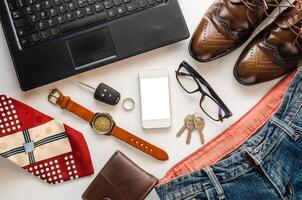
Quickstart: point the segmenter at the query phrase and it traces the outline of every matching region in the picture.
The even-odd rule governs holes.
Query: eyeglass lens
[[[203,94],[205,93],[209,95],[212,94],[208,91],[207,87],[200,85],[203,91],[201,92],[203,93],[201,98],[200,106],[205,113],[215,120],[220,120],[222,116],[223,117],[225,116],[225,112],[221,109],[215,100],[208,96]],[[196,81],[191,75],[185,67],[181,67],[178,71],[177,73],[177,77],[179,82],[184,89],[189,93],[193,93],[197,91],[198,91],[199,87],[198,83]]]
[[[221,120],[221,118],[225,116],[225,113],[213,99],[208,96],[204,96],[204,97],[201,103],[200,102],[200,106],[204,111],[208,115],[212,118],[216,120]]]
[[[181,85],[187,92],[191,93],[197,91],[199,87],[197,83],[194,79],[186,69],[187,68],[181,67],[178,72],[177,75],[179,81]]]

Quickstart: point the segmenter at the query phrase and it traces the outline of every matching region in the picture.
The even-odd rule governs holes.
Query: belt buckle
[[[53,89],[48,96],[48,100],[53,104],[56,105],[57,103],[57,101],[62,94],[58,89]]]

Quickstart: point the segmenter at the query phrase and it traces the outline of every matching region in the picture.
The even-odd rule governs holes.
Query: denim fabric
[[[236,150],[231,153],[217,163],[211,166],[184,176],[179,177],[168,183],[158,186],[156,190],[160,198],[164,200],[194,199],[198,200],[207,199],[213,200],[217,199],[244,200],[302,200],[302,72],[300,71],[293,80],[278,111],[265,124],[261,129]]]

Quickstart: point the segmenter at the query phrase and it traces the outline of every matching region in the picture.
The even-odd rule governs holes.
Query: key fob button
[[[101,83],[97,88],[94,94],[94,98],[97,100],[110,105],[114,105],[118,104],[118,103],[120,99],[120,93],[115,90],[109,86],[103,83]]]

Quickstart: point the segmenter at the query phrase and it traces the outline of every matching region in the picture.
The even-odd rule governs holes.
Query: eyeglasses
[[[209,117],[215,121],[221,121],[232,116],[231,112],[216,93],[214,90],[204,78],[202,78],[200,74],[190,66],[187,62],[183,61],[180,65],[178,70],[176,72],[176,76],[177,80],[181,86],[187,93],[191,94],[199,92],[201,93],[200,106],[204,113]]]

